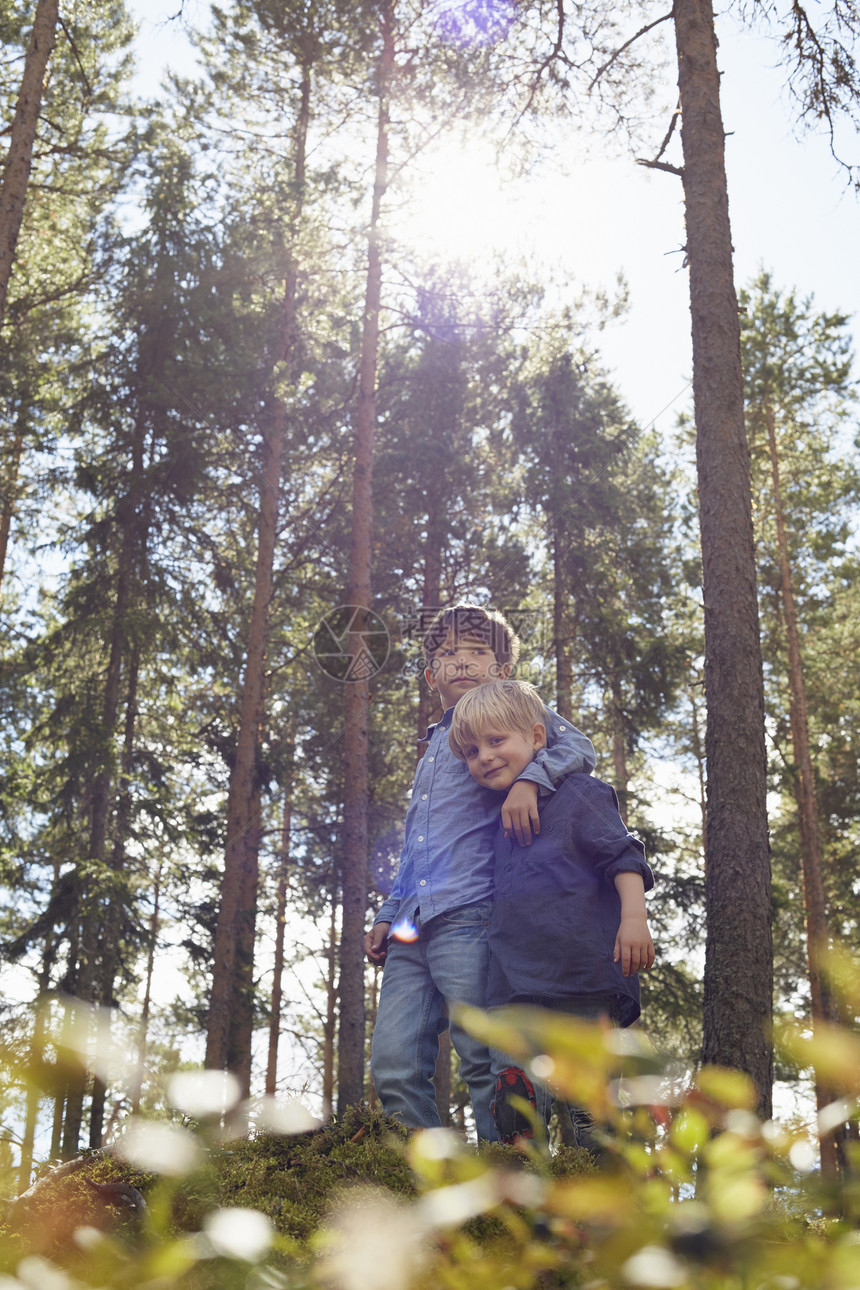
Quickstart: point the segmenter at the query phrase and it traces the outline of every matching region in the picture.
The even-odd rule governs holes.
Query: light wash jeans
[[[372,1045],[371,1069],[374,1085],[387,1115],[398,1118],[408,1127],[429,1128],[441,1125],[432,1082],[440,1035],[448,1025],[446,1006],[459,1002],[483,1008],[485,1004],[488,959],[487,930],[493,902],[487,901],[446,911],[419,928],[418,938],[412,942],[389,941]],[[460,1072],[469,1089],[479,1140],[498,1141],[498,1134],[489,1108],[494,1086],[489,1049],[451,1021],[450,1028],[451,1042],[460,1059]]]

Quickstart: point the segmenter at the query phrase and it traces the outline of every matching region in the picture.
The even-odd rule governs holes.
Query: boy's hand
[[[537,807],[538,789],[536,782],[526,780],[516,780],[512,786],[502,807],[501,818],[506,838],[514,833],[520,845],[530,845],[532,840],[532,831],[536,837],[540,832],[540,821]]]
[[[364,938],[364,949],[369,961],[376,966],[381,966],[385,962],[387,955],[387,939],[390,923],[380,922],[373,926]]]
[[[622,917],[616,939],[613,958],[616,963],[620,962],[624,977],[634,975],[639,971],[649,971],[655,962],[655,950],[646,917],[637,915]]]

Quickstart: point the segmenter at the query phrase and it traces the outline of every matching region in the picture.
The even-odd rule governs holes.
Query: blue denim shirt
[[[450,748],[448,736],[454,707],[428,730],[429,744],[417,769],[405,825],[405,841],[394,886],[373,922],[391,922],[392,930],[406,922],[416,926],[418,907],[422,923],[450,910],[493,897],[493,839],[504,797],[500,792],[477,785],[465,763],[456,758]],[[596,760],[591,740],[546,707],[547,746],[540,750],[519,778],[535,781],[541,793],[552,793],[559,782],[572,771],[592,772]]]

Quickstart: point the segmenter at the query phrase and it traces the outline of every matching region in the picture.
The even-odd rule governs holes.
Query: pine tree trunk
[[[689,695],[691,707],[691,748],[696,761],[698,787],[699,791],[699,805],[701,817],[702,841],[703,852],[707,855],[707,811],[705,754],[699,719],[699,708],[695,694],[692,690]]]
[[[159,910],[162,871],[162,861],[160,860],[155,880],[153,894],[153,911],[151,916],[149,930],[150,936],[147,959],[144,996],[142,1004],[138,1041],[137,1066],[133,1083],[131,1100],[132,1114],[139,1114],[145,1073],[148,1038],[148,1028],[151,1005],[155,952],[159,927]]]
[[[205,1063],[208,1068],[233,1070],[239,1077],[245,1097],[250,1093],[250,1041],[253,1025],[253,952],[256,924],[256,903],[261,832],[257,762],[264,712],[265,664],[281,480],[287,428],[287,408],[276,387],[266,396],[257,550],[253,605],[248,637],[235,761],[230,776],[227,817],[228,836],[215,941]],[[275,373],[291,368],[296,346],[298,268],[291,252],[286,279],[279,331],[274,346]],[[297,194],[291,232],[295,236],[302,209],[307,133],[310,114],[311,68],[304,67],[295,133],[295,190]]]
[[[337,924],[337,892],[333,889],[331,900],[328,954],[327,959],[326,994],[326,1015],[324,1025],[323,1066],[323,1118],[326,1122],[331,1119],[334,1109],[335,1059],[335,1045],[337,1010],[337,975],[338,953]]]
[[[44,1045],[50,1006],[46,993],[50,980],[50,973],[54,958],[53,934],[48,932],[39,979],[36,1012],[30,1048],[30,1061],[33,1068],[44,1061]],[[19,1179],[19,1192],[25,1192],[30,1186],[39,1102],[39,1086],[35,1078],[31,1078],[27,1086],[25,1120],[21,1144]],[[59,867],[55,866],[55,878]]]
[[[427,544],[425,549],[422,603],[419,615],[420,631],[423,639],[424,628],[440,607],[441,587],[441,527],[439,517],[440,499],[434,495],[428,502]],[[421,668],[418,679],[419,697],[417,718],[418,762],[426,750],[425,738],[428,726],[441,718],[442,710],[437,691],[429,689]]]
[[[143,475],[147,416],[144,384],[160,363],[166,339],[157,324],[141,335],[138,375],[141,389],[135,425],[127,490],[117,506],[120,547],[117,567],[109,655],[102,705],[100,766],[93,782],[90,804],[89,867],[82,880],[80,906],[81,928],[80,955],[74,993],[83,1003],[109,1007],[119,947],[116,943],[121,920],[117,894],[110,890],[106,896],[104,875],[111,805],[116,784],[115,745],[119,717],[121,676],[128,661],[128,621],[134,583],[147,539],[148,525],[140,505],[139,482]],[[64,1154],[77,1153],[85,1092],[83,1076],[70,1080],[64,1132]],[[100,1146],[105,1090],[98,1079],[94,1083],[90,1122],[90,1147]],[[124,759],[130,773],[134,728],[136,677],[131,670]],[[124,840],[116,829],[112,866],[115,870],[124,863]]]
[[[368,832],[367,823],[370,680],[357,677],[345,686],[343,873],[342,877],[342,930],[340,952],[338,1078],[338,1113],[361,1101],[364,1095],[365,1055],[364,931],[368,892]],[[379,100],[376,163],[368,241],[368,261],[356,414],[352,525],[349,566],[348,603],[368,612],[371,604],[372,476],[376,413],[376,385],[382,269],[380,217],[388,170],[389,93],[394,64],[393,7],[390,0],[382,0],[380,7],[382,46],[377,80]],[[360,634],[353,632],[349,639],[349,654],[356,659],[363,648]]]
[[[818,806],[810,747],[807,704],[799,632],[793,590],[793,578],[786,531],[773,406],[764,406],[774,502],[783,617],[786,633],[790,692],[789,703],[790,725],[795,767],[794,788],[800,828],[808,972],[813,1022],[835,1020],[835,1013],[821,966],[821,958],[828,948],[830,935],[823,877],[823,860],[818,817]],[[819,1140],[822,1174],[832,1179],[838,1174],[837,1138],[832,1132]],[[816,1081],[816,1099],[819,1112],[835,1099],[836,1093]]]
[[[52,1137],[52,1157],[72,1158],[78,1154],[83,1102],[83,1097],[78,1095],[78,1087],[85,1088],[83,1076],[78,1073],[80,1065],[72,1046],[74,1031],[77,1024],[77,1003],[75,999],[67,996],[63,1000],[64,1011],[62,1036],[58,1061],[61,1068],[61,1089],[57,1092]]]
[[[570,618],[569,597],[570,593],[565,566],[565,555],[568,536],[562,524],[555,524],[552,535],[553,553],[553,635],[556,676],[556,700],[557,710],[560,714],[569,716],[573,710],[573,680],[571,654],[573,631]]]
[[[53,48],[59,16],[59,0],[37,0],[31,36],[26,56],[20,90],[10,132],[10,141],[0,191],[0,328],[5,318],[7,295],[25,204],[47,67]]]
[[[705,973],[703,1060],[745,1070],[756,1083],[762,1114],[770,1116],[773,1066],[770,1038],[773,976],[763,691],[751,509],[749,457],[744,425],[738,313],[734,284],[712,0],[675,0],[675,24],[681,105],[685,203],[690,285],[700,521],[704,579],[706,735],[708,777],[707,932]]]
[[[277,1084],[277,1067],[281,1017],[287,892],[289,883],[289,865],[291,822],[291,788],[288,787],[285,799],[283,814],[276,900],[276,924],[275,947],[271,1001],[267,1067],[265,1089],[266,1095],[275,1096]]]
[[[610,682],[610,706],[612,725],[612,746],[615,787],[618,798],[620,815],[626,826],[628,818],[628,798],[629,772],[627,762],[626,740],[623,716],[623,701],[621,688],[616,676]]]
[[[124,871],[126,859],[126,841],[131,825],[132,808],[130,787],[135,743],[140,650],[136,644],[131,652],[126,700],[126,710],[123,749],[117,798],[115,837],[110,863],[111,870],[118,875]],[[97,989],[98,1001],[103,1009],[110,1010],[114,1005],[114,989],[122,930],[124,900],[118,888],[108,893],[100,939],[101,947]],[[94,1077],[90,1119],[89,1145],[92,1150],[102,1147],[106,1088],[103,1080],[97,1073]]]
[[[25,428],[30,411],[29,403],[23,400],[15,423],[14,436],[8,458],[8,463],[3,471],[3,475],[0,481],[0,538],[0,594],[2,592],[12,519],[15,512],[18,495],[18,484],[23,448]]]
[[[378,1013],[378,1000],[379,994],[380,972],[377,970],[372,973],[370,982],[368,1022],[372,1031],[375,1026]],[[368,1105],[373,1111],[379,1104],[378,1097],[371,1077],[368,1082]]]

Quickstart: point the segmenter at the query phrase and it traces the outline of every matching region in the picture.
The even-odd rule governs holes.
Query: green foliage
[[[460,1020],[516,1055],[607,1125],[601,1168],[571,1149],[550,1156],[538,1144],[470,1150],[449,1130],[409,1134],[373,1112],[352,1107],[342,1119],[308,1133],[224,1139],[213,1120],[200,1121],[196,1163],[179,1169],[164,1145],[163,1167],[135,1165],[135,1148],[119,1141],[114,1155],[98,1153],[43,1180],[27,1200],[6,1211],[0,1260],[6,1287],[31,1286],[39,1268],[44,1284],[117,1290],[121,1287],[280,1287],[290,1290],[321,1283],[346,1290],[372,1282],[388,1290],[514,1286],[523,1290],[580,1285],[705,1290],[806,1287],[848,1290],[860,1275],[855,1229],[860,1213],[857,1143],[845,1147],[853,1167],[839,1190],[826,1190],[814,1172],[807,1131],[757,1119],[755,1090],[745,1075],[709,1067],[683,1088],[665,1077],[661,1061],[643,1040],[553,1014],[519,1008],[493,1018],[465,1009]],[[855,1034],[834,1027],[814,1039],[792,1024],[776,1036],[787,1053],[825,1078],[841,1099],[839,1116],[857,1117],[859,1060]],[[844,953],[831,961],[831,978],[847,1012],[860,1010],[860,972]],[[147,1214],[134,1217],[112,1196],[91,1187],[93,1183],[138,1187],[147,1196]],[[608,1096],[608,1080],[622,1075],[623,1108]],[[187,1147],[195,1141],[188,1130],[173,1129]]]

